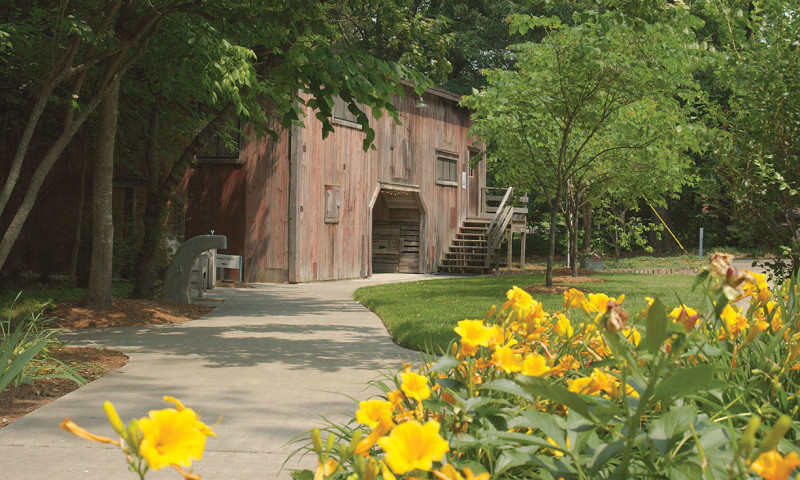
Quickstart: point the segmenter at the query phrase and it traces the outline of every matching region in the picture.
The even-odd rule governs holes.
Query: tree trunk
[[[583,208],[583,224],[584,232],[582,249],[585,251],[590,249],[591,247],[592,225],[593,207],[591,203],[586,203]]]
[[[571,268],[571,274],[574,278],[578,276],[578,268],[579,264],[578,253],[578,247],[579,203],[580,197],[578,193],[573,193],[571,200],[570,211],[569,240],[570,255],[572,259]]]
[[[112,304],[113,234],[113,174],[114,150],[118,116],[120,80],[119,76],[111,82],[109,93],[100,105],[96,156],[93,171],[92,249],[88,284],[84,303],[87,308],[96,309],[109,308]]]
[[[160,242],[162,235],[162,229],[167,200],[160,195],[161,181],[159,173],[160,159],[158,148],[158,137],[160,130],[160,115],[159,102],[155,103],[151,113],[148,135],[147,165],[148,171],[148,191],[143,219],[144,233],[140,252],[134,265],[134,284],[132,297],[142,299],[153,299],[155,283],[158,275],[159,259],[161,255]]]
[[[562,191],[561,185],[556,190],[556,195],[551,205],[550,220],[549,245],[548,260],[546,273],[545,286],[553,286],[553,271],[555,250],[556,228],[557,219],[560,208],[560,202]]]
[[[620,241],[621,231],[624,231],[626,220],[626,215],[627,209],[623,209],[619,212],[618,219],[615,229],[615,239],[614,243],[615,257],[615,261],[619,263],[620,251]]]
[[[77,131],[101,101],[102,97],[99,93],[83,108],[78,118],[65,126],[61,134],[45,155],[31,178],[23,199],[0,242],[0,271],[2,269],[14,244],[18,238],[27,219],[34,206],[39,192],[49,172]]]
[[[159,184],[153,182],[153,171],[150,171],[150,182],[143,221],[144,225],[143,241],[136,260],[134,284],[132,298],[152,299],[155,294],[155,284],[158,273],[158,261],[160,253],[160,243],[162,236],[162,227],[169,199],[197,153],[205,149],[213,133],[219,131],[227,121],[233,118],[235,110],[233,104],[228,104],[221,110],[219,114],[198,133],[184,150],[164,181]]]
[[[88,160],[88,138],[84,140],[82,152],[82,167],[79,190],[79,195],[77,208],[76,225],[73,237],[73,243],[70,260],[70,268],[68,278],[68,284],[74,288],[77,284],[77,266],[80,247],[80,242],[82,230],[82,225],[85,196],[86,172]]]

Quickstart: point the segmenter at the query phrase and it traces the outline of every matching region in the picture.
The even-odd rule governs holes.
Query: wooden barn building
[[[306,282],[365,277],[378,272],[426,273],[442,269],[458,235],[484,214],[485,161],[470,169],[470,159],[480,152],[480,145],[469,135],[470,111],[458,105],[460,97],[444,90],[430,89],[420,98],[408,87],[408,95],[395,101],[401,124],[387,116],[371,121],[376,132],[375,149],[362,150],[365,134],[342,102],[336,101],[332,122],[336,131],[322,140],[322,126],[309,107],[305,113],[305,128],[278,129],[280,139],[264,138],[242,140],[238,152],[228,152],[222,142],[186,174],[180,192],[186,203],[185,237],[214,232],[228,236],[227,254],[243,256],[243,279],[247,282]],[[475,233],[485,232],[489,220],[480,220]]]

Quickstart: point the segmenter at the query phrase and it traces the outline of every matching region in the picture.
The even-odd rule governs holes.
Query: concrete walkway
[[[294,285],[258,285],[252,289],[217,288],[208,293],[210,298],[224,298],[219,307],[200,320],[166,326],[87,330],[71,335],[73,345],[93,344],[119,350],[130,356],[129,364],[0,430],[0,480],[98,480],[134,478],[127,470],[122,453],[115,447],[82,440],[57,428],[66,416],[95,434],[114,436],[101,407],[105,399],[113,402],[123,420],[146,415],[148,410],[164,408],[163,395],[173,395],[201,414],[207,423],[212,424],[222,415],[222,421],[215,429],[219,438],[209,438],[204,459],[192,466],[206,479],[288,479],[290,468],[313,468],[317,461],[310,456],[292,459],[285,467],[284,462],[297,446],[288,443],[316,426],[325,426],[321,417],[342,421],[352,417],[357,406],[348,396],[365,399],[375,392],[366,386],[382,368],[399,366],[400,360],[420,363],[420,353],[400,348],[392,342],[379,318],[351,299],[354,289],[365,285],[430,278],[434,276],[380,274],[370,279]],[[171,469],[148,473],[147,479],[176,479],[180,476]]]

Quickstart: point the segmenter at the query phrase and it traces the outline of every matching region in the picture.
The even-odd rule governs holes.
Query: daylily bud
[[[775,449],[778,443],[790,429],[792,424],[792,419],[786,415],[782,415],[775,423],[770,431],[762,441],[759,447],[758,454]]]
[[[313,448],[318,457],[322,458],[322,452],[323,454],[321,435],[319,428],[313,428],[311,432],[311,436]]]
[[[122,421],[116,411],[113,405],[110,401],[105,401],[103,405],[106,414],[112,427],[117,434],[124,437],[125,427]]]
[[[760,416],[752,416],[747,426],[743,433],[739,443],[739,450],[743,455],[744,457],[748,457],[756,444],[755,434],[761,422]]]

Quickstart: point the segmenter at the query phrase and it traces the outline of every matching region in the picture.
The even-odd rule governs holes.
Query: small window
[[[241,136],[240,132],[241,128],[241,123],[238,119],[235,125],[228,125],[221,131],[213,135],[208,144],[205,150],[195,156],[199,163],[232,163],[236,164],[241,163],[240,154]]]
[[[363,127],[358,123],[357,116],[350,111],[346,102],[338,96],[334,98],[334,104],[332,114],[332,123],[346,126],[360,129]]]
[[[341,207],[340,194],[340,186],[332,185],[325,185],[325,212],[324,223],[339,223]]]
[[[436,179],[437,183],[456,186],[458,185],[459,159],[458,155],[453,153],[442,151],[436,151]]]

